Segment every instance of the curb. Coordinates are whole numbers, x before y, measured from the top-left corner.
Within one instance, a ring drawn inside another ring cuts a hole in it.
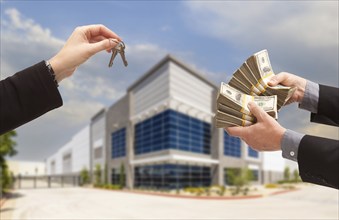
[[[264,195],[260,195],[242,196],[236,196],[232,197],[228,196],[222,196],[218,197],[214,196],[198,196],[182,195],[164,194],[153,193],[143,192],[134,192],[136,191],[131,192],[127,191],[122,191],[124,192],[137,194],[148,195],[165,197],[178,198],[187,199],[191,199],[210,200],[234,200],[249,199],[253,199],[262,198],[263,196]]]
[[[266,195],[260,195],[240,196],[222,196],[218,197],[214,196],[207,197],[209,196],[199,196],[183,195],[163,194],[159,193],[145,192],[136,191],[120,190],[114,190],[99,188],[92,188],[95,189],[116,192],[129,193],[145,195],[157,196],[174,198],[191,199],[210,200],[232,200],[251,199],[255,199],[282,194],[296,191],[300,190],[299,188],[295,189],[287,189],[279,191],[274,192]]]
[[[274,192],[268,195],[271,196],[287,193],[290,192],[292,192],[300,190],[300,188],[297,188],[293,189],[288,189],[280,191]]]

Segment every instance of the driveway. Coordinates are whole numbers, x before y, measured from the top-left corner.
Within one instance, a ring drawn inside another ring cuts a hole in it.
[[[338,219],[338,190],[318,186],[308,185],[297,191],[262,198],[241,200],[208,200],[166,197],[137,194],[126,192],[100,190],[96,189],[74,188],[34,189],[17,190],[15,193],[15,198],[8,200],[1,209],[1,220],[6,219],[108,219]]]

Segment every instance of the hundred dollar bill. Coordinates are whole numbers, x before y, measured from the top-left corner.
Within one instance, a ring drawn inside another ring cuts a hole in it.
[[[255,122],[256,120],[254,116],[245,114],[236,110],[225,105],[221,103],[217,103],[217,110],[223,113],[229,114],[234,116],[248,121]]]
[[[251,122],[247,122],[247,123],[243,125],[240,122],[239,124],[224,120],[215,118],[215,126],[218,128],[235,127],[233,126],[248,126],[254,124]]]
[[[237,117],[233,115],[222,112],[218,110],[215,116],[215,119],[220,121],[224,121],[223,123],[227,122],[233,124],[235,124],[239,126],[246,126],[251,125],[255,122],[250,121],[240,118]]]
[[[250,101],[254,102],[270,115],[276,119],[277,119],[278,116],[277,111],[277,96],[255,96],[247,95],[241,92],[225,83],[222,82],[221,85],[219,93],[217,98],[217,102],[225,105],[238,111],[247,115],[251,115],[251,113],[247,106]]]
[[[267,50],[263,50],[256,53],[252,56],[248,58],[246,62],[250,68],[258,83],[254,86],[261,91],[261,95],[278,95],[278,109],[280,109],[292,95],[296,89],[290,87],[279,85],[272,87],[267,84],[274,75],[275,75],[272,68],[269,58]]]

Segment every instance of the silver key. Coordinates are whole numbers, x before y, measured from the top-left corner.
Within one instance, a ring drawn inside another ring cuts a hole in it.
[[[109,63],[109,67],[112,67],[113,63],[113,61],[115,58],[118,52],[118,51],[113,48],[112,51],[112,55]]]
[[[121,53],[120,54],[125,66],[129,65],[128,64],[127,61],[125,57],[125,53],[124,52],[125,46],[124,42],[120,41],[122,42],[120,42],[113,48],[112,49],[112,55],[109,63],[109,67],[111,67],[113,64],[113,62],[117,54],[117,53]]]
[[[122,50],[119,51],[121,57],[123,61],[125,67],[127,67],[128,63],[126,59],[124,50],[125,46],[124,46]]]

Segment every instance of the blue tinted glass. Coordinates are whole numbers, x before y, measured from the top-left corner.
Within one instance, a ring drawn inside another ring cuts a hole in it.
[[[254,150],[250,147],[248,147],[248,156],[256,158],[258,158],[259,155],[257,151]]]
[[[135,167],[134,177],[134,187],[139,187],[160,188],[171,189],[193,186],[197,187],[202,186],[206,187],[211,185],[211,169],[208,167],[193,166],[187,165],[163,164],[158,165],[152,165],[139,167]]]
[[[135,134],[134,141],[135,153],[137,154],[156,151],[164,149],[180,149],[186,151],[192,151],[206,154],[210,154],[210,145],[211,133],[210,124],[191,117],[173,110],[167,110],[135,125]]]
[[[241,157],[241,142],[239,138],[234,137],[230,136],[225,132],[224,133],[224,155],[235,157]]]
[[[126,154],[126,128],[123,128],[119,130],[112,133],[111,138],[112,148],[111,152],[112,154],[112,158],[124,157]]]

